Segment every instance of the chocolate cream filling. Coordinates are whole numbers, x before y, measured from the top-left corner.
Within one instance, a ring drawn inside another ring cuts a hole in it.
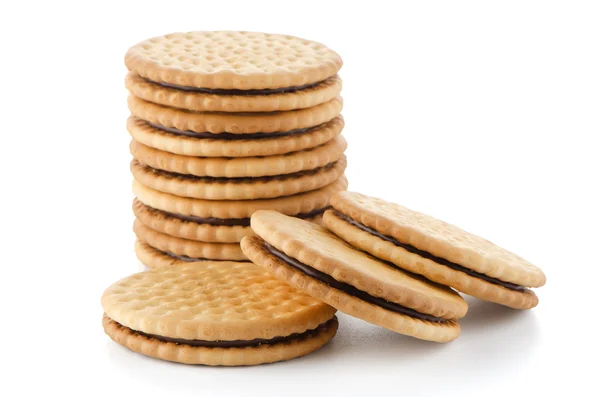
[[[267,95],[296,92],[302,90],[314,87],[325,81],[325,80],[298,86],[285,87],[273,89],[251,89],[247,90],[235,89],[219,89],[198,87],[184,86],[163,82],[158,82],[147,79],[144,79],[148,82],[162,87],[181,91],[199,93],[222,95],[241,95],[245,96],[262,95]]]
[[[467,274],[471,276],[508,289],[520,292],[526,291],[525,287],[512,283],[503,281],[486,275],[447,260],[447,259],[435,256],[427,252],[405,243],[403,243],[392,237],[384,235],[373,229],[363,224],[336,210],[334,210],[334,214],[339,218],[357,227],[362,230],[404,249],[412,253],[435,262],[439,264]]]
[[[163,253],[168,256],[178,260],[190,263],[196,262],[200,262],[210,260],[212,259],[200,258],[195,258],[187,256],[182,255],[178,255],[167,251],[160,251]]]
[[[168,127],[147,121],[144,121],[151,127],[170,134],[195,138],[206,138],[220,140],[239,140],[262,139],[275,138],[306,133],[320,127],[321,125],[305,128],[279,132],[267,133],[260,132],[240,134],[224,132],[222,133],[198,132],[187,130],[182,130],[172,127]]]
[[[250,218],[225,219],[219,218],[206,218],[189,215],[178,214],[165,211],[146,206],[149,209],[165,216],[187,222],[191,222],[199,224],[205,224],[215,226],[250,226]],[[325,208],[316,209],[309,212],[297,214],[292,216],[302,219],[308,219],[322,214],[331,207],[323,207]]]
[[[261,339],[259,338],[251,340],[233,340],[229,341],[221,340],[216,341],[196,340],[183,339],[167,337],[153,334],[149,334],[139,331],[134,330],[117,323],[120,326],[126,328],[132,332],[141,336],[158,340],[164,342],[197,347],[222,348],[232,348],[255,347],[262,345],[269,345],[294,341],[299,341],[307,339],[314,336],[328,328],[337,321],[337,317],[333,318],[324,323],[319,325],[317,328],[300,333],[295,333],[285,336],[275,337],[271,339]]]
[[[442,323],[448,321],[446,319],[423,313],[396,303],[388,301],[382,298],[375,297],[349,284],[336,280],[331,276],[322,272],[291,257],[269,244],[265,242],[264,245],[268,252],[295,269],[311,277],[347,294],[390,311],[422,320],[431,322]]]
[[[249,177],[221,177],[201,176],[182,174],[150,167],[143,164],[136,160],[135,161],[146,169],[157,175],[172,178],[195,181],[207,181],[219,183],[235,183],[258,182],[277,180],[282,180],[298,178],[304,176],[312,175],[329,170],[334,167],[337,161],[315,169],[300,171],[288,174],[267,176]]]

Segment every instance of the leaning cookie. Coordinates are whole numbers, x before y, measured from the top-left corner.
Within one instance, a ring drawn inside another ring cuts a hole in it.
[[[251,219],[251,226],[257,236],[245,237],[240,244],[244,253],[252,262],[270,271],[274,276],[345,313],[402,334],[437,342],[447,342],[459,337],[460,327],[456,320],[467,313],[467,304],[457,293],[446,287],[438,285],[389,265],[353,248],[320,226],[275,212],[262,210],[255,212]]]
[[[201,266],[192,264],[156,269],[132,275],[115,283],[104,292],[101,300],[104,313],[102,322],[106,334],[116,342],[138,353],[165,360],[189,364],[220,365],[227,366],[252,365],[286,360],[305,355],[323,346],[335,335],[338,326],[335,309],[288,286],[249,262],[207,262]]]
[[[390,262],[403,269],[420,274],[431,280],[451,287],[461,292],[489,301],[519,309],[528,309],[538,305],[538,297],[528,288],[544,286],[546,278],[541,270],[522,258],[493,244],[487,240],[429,216],[383,200],[356,193],[344,192],[332,197],[331,203],[335,210],[325,213],[323,220],[325,226],[334,233],[355,247],[383,260]]]

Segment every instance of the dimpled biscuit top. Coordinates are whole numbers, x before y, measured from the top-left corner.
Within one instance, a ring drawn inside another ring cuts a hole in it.
[[[335,75],[342,65],[339,55],[327,47],[319,43],[290,36],[252,32],[221,31],[175,33],[146,40],[130,48],[125,57],[126,66],[132,71],[150,80],[184,86],[218,89],[270,89],[299,86],[318,82]]]
[[[545,275],[540,269],[517,255],[502,248],[483,238],[465,231],[455,226],[432,217],[384,200],[352,192],[344,192],[333,196],[331,203],[334,208],[355,220],[384,234],[392,237],[401,242],[476,271],[501,280],[529,287],[537,287],[545,284]]]
[[[278,336],[285,336],[315,328],[333,317],[335,309],[315,299],[272,277],[262,269],[249,262],[208,262],[161,268],[135,274],[116,282],[105,291],[102,297],[102,306],[107,316],[128,328],[150,334],[182,339],[215,341],[220,340],[238,340],[269,339]]]

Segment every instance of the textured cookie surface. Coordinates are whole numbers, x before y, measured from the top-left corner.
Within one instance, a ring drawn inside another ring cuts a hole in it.
[[[323,225],[332,232],[356,248],[369,253],[377,258],[390,262],[401,268],[424,276],[430,280],[453,288],[461,292],[486,300],[518,309],[528,309],[536,306],[538,302],[537,296],[531,291],[526,289],[521,291],[509,289],[444,265],[414,253],[359,228],[342,219],[331,210],[326,212],[323,218]]]
[[[467,310],[467,304],[458,294],[446,287],[435,285],[374,259],[363,252],[354,249],[346,243],[320,226],[272,211],[257,211],[251,216],[251,229],[260,237],[283,253],[321,272],[331,276],[338,281],[351,285],[369,294],[436,317],[451,319],[463,317]]]
[[[130,168],[135,179],[142,184],[156,190],[179,196],[212,200],[247,200],[288,196],[318,189],[334,182],[341,177],[346,167],[346,159],[343,157],[334,163],[313,170],[292,174],[268,177],[227,179],[205,178],[171,173],[151,168],[136,161],[132,161]]]
[[[255,264],[267,270],[277,278],[320,300],[333,306],[337,309],[350,315],[399,333],[430,341],[441,342],[446,342],[456,339],[460,333],[460,326],[454,319],[443,322],[433,322],[425,321],[391,311],[365,301],[334,288],[290,266],[270,253],[266,248],[262,239],[256,236],[243,238],[241,245],[244,252]]]
[[[109,318],[130,329],[160,336],[190,340],[221,341],[264,339],[304,332],[315,328],[334,317],[335,309],[275,279],[262,269],[249,262],[207,262],[201,265],[192,264],[159,268],[129,276],[115,283],[104,292],[101,300],[104,311]]]
[[[292,110],[312,107],[330,101],[340,94],[342,87],[342,80],[337,75],[329,78],[311,87],[292,92],[285,92],[269,94],[239,95],[227,95],[199,92],[192,92],[159,85],[130,72],[126,77],[125,84],[132,94],[147,101],[166,106],[202,112],[214,111],[229,112],[266,112]]]
[[[334,196],[331,203],[335,209],[364,225],[376,230],[383,235],[392,237],[398,241],[496,279],[520,285],[526,287],[538,287],[544,285],[546,279],[544,273],[538,268],[524,259],[480,237],[467,232],[455,226],[429,216],[390,202],[356,193],[345,193]]]
[[[128,105],[132,114],[139,118],[165,127],[201,133],[208,132],[215,134],[227,132],[227,133],[244,134],[283,132],[313,127],[331,120],[339,115],[343,106],[342,97],[337,97],[329,101],[310,108],[276,112],[234,113],[212,112],[195,112],[163,106],[129,95]]]
[[[340,134],[344,126],[344,119],[339,116],[327,122],[312,128],[305,132],[284,136],[279,136],[271,138],[265,137],[250,139],[217,139],[213,137],[201,138],[183,135],[176,135],[159,129],[152,126],[145,121],[131,115],[127,123],[127,128],[133,139],[147,146],[163,151],[187,156],[208,157],[244,157],[267,156],[282,154],[313,148],[328,142]]]
[[[300,86],[321,81],[335,75],[342,65],[341,58],[334,51],[319,43],[291,36],[253,32],[217,31],[213,32],[199,32],[175,33],[146,40],[130,48],[125,57],[125,64],[129,69],[150,80],[183,86],[225,89],[239,89],[244,90]]]
[[[140,162],[154,168],[176,173],[189,175],[234,178],[241,177],[256,177],[289,174],[313,169],[325,166],[338,160],[342,157],[347,145],[342,136],[337,136],[329,142],[314,148],[286,154],[263,157],[221,158],[183,156],[155,149],[142,144],[134,140],[131,141],[130,150],[134,158]]]
[[[246,261],[247,259],[242,252],[239,244],[233,243],[214,243],[189,240],[164,234],[144,225],[143,223],[136,219],[133,229],[136,236],[139,240],[161,251],[183,257],[195,259],[225,260],[242,261]]]
[[[215,366],[241,366],[261,364],[287,360],[308,354],[320,348],[334,337],[338,327],[338,321],[335,317],[317,330],[315,334],[283,343],[269,344],[264,344],[254,347],[230,348],[201,347],[160,341],[154,338],[142,335],[122,326],[105,315],[103,319],[103,326],[106,334],[116,342],[136,352],[159,359],[187,364],[199,364]]]
[[[145,186],[136,181],[133,182],[133,191],[138,200],[150,207],[164,211],[184,215],[189,215],[204,218],[235,219],[249,218],[256,211],[262,209],[270,209],[291,215],[307,214],[327,207],[331,196],[338,191],[346,189],[348,180],[343,176],[335,182],[320,189],[305,193],[272,199],[250,200],[232,200],[228,201],[206,200],[181,197],[166,193],[160,192]]]

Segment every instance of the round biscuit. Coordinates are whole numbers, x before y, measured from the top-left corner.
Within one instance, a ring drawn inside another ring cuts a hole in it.
[[[265,248],[263,240],[256,236],[243,238],[241,245],[244,252],[255,264],[269,271],[272,275],[298,289],[324,302],[349,315],[402,334],[425,340],[443,343],[456,339],[460,333],[460,326],[456,320],[451,320],[440,323],[425,321],[390,311],[357,298],[329,286],[291,267],[273,255]]]
[[[166,106],[195,111],[206,112],[220,111],[225,112],[266,112],[283,111],[313,107],[331,100],[340,94],[342,87],[342,79],[338,76],[333,76],[311,87],[292,92],[275,93],[266,95],[262,94],[248,95],[225,95],[212,93],[192,92],[164,86],[154,83],[130,71],[126,76],[125,83],[127,89],[134,95],[147,101]]]
[[[342,176],[346,167],[346,159],[343,155],[337,162],[313,170],[279,176],[250,178],[219,178],[219,179],[176,174],[152,168],[133,160],[130,165],[131,172],[136,180],[142,184],[156,190],[182,197],[187,197],[212,200],[244,200],[273,198],[292,195],[318,189],[333,183]]]
[[[422,313],[449,320],[460,318],[466,314],[468,306],[462,297],[450,288],[432,283],[422,278],[380,261],[365,253],[355,249],[322,227],[296,218],[289,217],[275,211],[264,210],[254,212],[251,218],[251,229],[261,238],[286,255],[332,277],[336,280],[352,286],[371,295],[415,310]]]
[[[333,196],[331,203],[335,209],[364,225],[404,243],[431,254],[493,278],[527,287],[539,287],[545,285],[546,277],[540,269],[524,259],[478,236],[465,231],[456,226],[447,223],[432,217],[384,200],[352,192]]]
[[[259,267],[249,262],[207,261],[202,264],[191,264],[158,268],[134,274],[116,282],[104,291],[101,301],[105,314],[114,321],[130,329],[148,334],[180,339],[212,341],[223,341],[263,339],[270,339],[314,329],[331,319],[335,313],[335,309],[301,292],[278,280]]]
[[[333,211],[329,210],[323,215],[323,224],[326,228],[351,245],[380,259],[391,263],[403,269],[422,275],[430,280],[455,289],[460,292],[485,300],[511,307],[517,309],[527,309],[537,306],[538,298],[531,290],[517,291],[506,288],[472,276],[467,273],[439,264],[432,260],[411,252],[390,242],[369,233],[357,227],[338,217]]]
[[[131,116],[127,122],[127,129],[133,139],[147,146],[163,151],[186,156],[205,157],[251,157],[279,155],[317,147],[330,141],[340,134],[344,126],[344,120],[342,115],[302,133],[270,138],[225,140],[227,139],[200,138],[169,133],[156,128],[141,119]]]
[[[320,146],[292,153],[263,157],[225,158],[199,157],[184,156],[155,149],[133,140],[130,144],[130,151],[134,158],[140,162],[153,168],[181,174],[200,176],[220,177],[229,178],[270,176],[289,174],[319,168],[336,161],[342,157],[347,145],[343,137],[338,135],[333,139]]]
[[[285,132],[300,129],[313,127],[329,121],[340,115],[343,105],[343,100],[339,96],[329,101],[310,108],[276,112],[233,113],[215,112],[196,112],[163,106],[130,95],[128,99],[128,107],[133,115],[146,121],[166,127],[195,132],[208,132],[216,134],[225,132],[229,133],[242,134]]]
[[[145,186],[134,180],[133,185],[133,192],[139,201],[150,207],[164,211],[184,215],[189,215],[204,218],[235,219],[250,218],[255,211],[262,209],[270,209],[291,215],[305,214],[328,207],[330,198],[335,192],[347,189],[347,179],[343,176],[335,182],[322,188],[313,191],[290,196],[257,200],[231,200],[227,201],[207,200],[181,197],[155,190]]]
[[[204,242],[184,239],[159,232],[153,229],[148,227],[136,219],[134,222],[133,230],[138,240],[143,242],[154,248],[166,253],[197,259],[220,260],[247,261],[238,243],[218,243]]]
[[[174,33],[145,40],[130,48],[125,55],[125,63],[128,69],[150,80],[184,86],[220,89],[272,89],[299,86],[322,81],[336,74],[343,64],[340,56],[332,50],[320,43],[287,35],[237,31],[198,31],[183,33]]]

